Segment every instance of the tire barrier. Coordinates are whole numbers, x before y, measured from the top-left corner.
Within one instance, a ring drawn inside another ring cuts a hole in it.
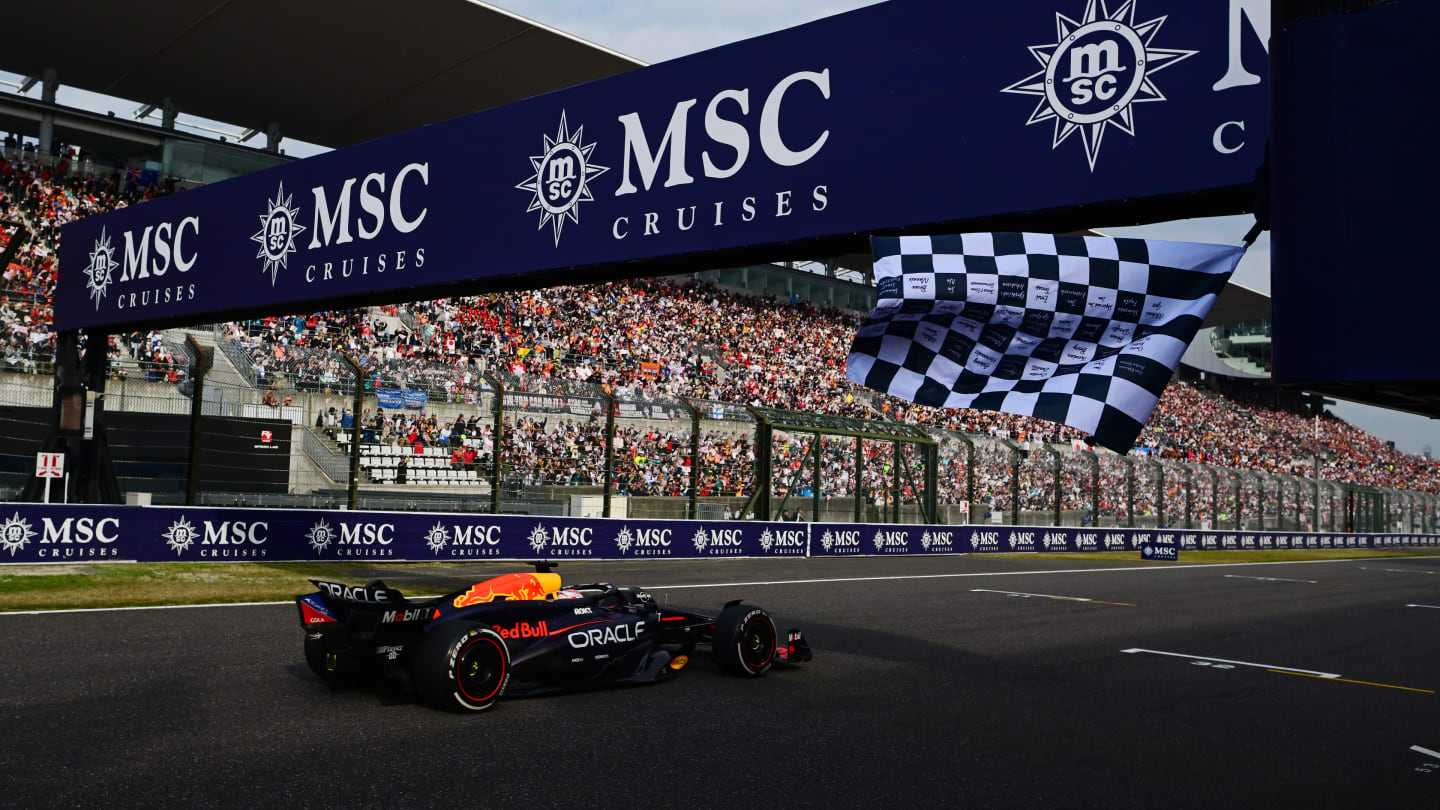
[[[1291,532],[910,525],[883,524],[595,519],[505,515],[331,511],[210,507],[164,507],[13,504],[0,510],[0,564],[111,561],[144,562],[325,561],[360,559],[381,561],[592,560],[876,556],[975,553],[1129,551],[1172,546],[1179,551],[1297,549],[1396,548],[1440,545],[1440,535],[1402,534],[1328,534]]]

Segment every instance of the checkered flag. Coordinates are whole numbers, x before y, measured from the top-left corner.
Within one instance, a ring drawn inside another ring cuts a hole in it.
[[[1062,423],[1090,433],[1099,444],[1125,454],[1134,443],[1185,350],[1244,253],[1245,248],[1154,240],[1019,233],[981,233],[930,237],[877,237],[872,239],[878,302],[855,337],[847,363],[847,379],[920,405],[999,411]]]

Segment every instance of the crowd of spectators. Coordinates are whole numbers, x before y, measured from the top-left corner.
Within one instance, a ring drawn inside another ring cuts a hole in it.
[[[85,157],[80,149],[59,144],[56,159],[42,161],[14,137],[8,137],[0,154],[0,219],[21,225],[30,235],[5,267],[0,268],[0,356],[5,370],[32,372],[49,371],[55,341],[51,329],[59,232],[64,224],[95,213],[110,211],[174,192],[177,182],[171,177],[142,185],[119,171],[100,175],[71,170]],[[13,226],[0,226],[0,253],[4,253],[18,230]]]
[[[507,391],[591,393],[590,417],[516,415],[504,465],[530,484],[599,485],[604,477],[598,390],[630,402],[664,401],[679,397],[872,419],[899,420],[988,438],[976,448],[975,500],[989,511],[1012,510],[1014,453],[998,440],[1074,445],[1085,438],[1079,431],[1039,420],[981,411],[946,411],[914,405],[854,386],[844,379],[844,357],[861,315],[793,300],[787,302],[692,281],[638,280],[454,298],[398,307],[330,311],[239,322],[221,327],[259,387],[276,403],[293,392],[346,392],[351,374],[341,352],[361,363],[367,387],[424,388],[429,401],[476,406],[459,428],[402,412],[360,416],[372,442],[461,448],[460,464],[488,465],[490,421],[477,419],[490,372],[504,376]],[[1440,470],[1432,458],[1410,455],[1328,414],[1318,417],[1229,400],[1194,386],[1171,383],[1136,446],[1151,457],[1274,474],[1311,475],[1318,454],[1325,479],[1440,493]],[[0,292],[0,361],[9,370],[40,371],[54,341],[49,328],[59,227],[76,218],[133,204],[174,190],[171,181],[140,185],[123,175],[98,176],[71,171],[71,155],[43,163],[13,148],[0,157],[0,218],[21,222],[33,235],[4,271]],[[614,483],[620,493],[678,495],[689,491],[689,427],[623,426]],[[747,429],[706,430],[701,445],[701,494],[748,494],[753,486],[753,450]],[[180,359],[156,333],[117,336],[114,350],[128,354],[151,380],[181,380]],[[1052,509],[1054,469],[1041,452],[1020,459],[1020,509]],[[827,439],[822,458],[826,495],[845,496],[855,491],[853,443]],[[809,462],[808,437],[783,437],[773,453],[781,493],[809,491],[808,477],[792,473]],[[941,502],[955,503],[967,498],[967,455],[959,441],[941,441]],[[887,445],[872,443],[860,475],[871,499],[894,498],[894,462]],[[1062,509],[1089,509],[1094,489],[1087,463],[1068,458],[1061,466]],[[1106,459],[1099,495],[1101,516],[1119,517],[1128,509],[1123,464]],[[1157,482],[1137,488],[1135,510],[1154,514],[1160,495]],[[913,501],[919,461],[910,458],[897,496]],[[1165,481],[1167,503],[1182,493],[1173,474]],[[458,436],[475,437],[475,457],[467,460]],[[0,227],[0,250],[12,234]]]

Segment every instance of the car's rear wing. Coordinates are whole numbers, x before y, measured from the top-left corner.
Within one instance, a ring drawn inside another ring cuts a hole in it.
[[[440,613],[436,600],[408,601],[399,590],[389,588],[379,580],[364,586],[355,586],[319,580],[310,580],[320,590],[296,598],[302,626],[309,630],[323,631],[347,628],[359,631],[372,631],[381,625],[427,622],[439,617]]]

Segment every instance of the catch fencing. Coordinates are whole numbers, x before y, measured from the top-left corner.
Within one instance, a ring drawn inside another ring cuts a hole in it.
[[[294,346],[281,349],[217,328],[210,368],[197,380],[200,357],[188,343],[168,342],[169,363],[123,358],[111,362],[104,398],[106,435],[120,490],[149,503],[619,517],[642,519],[753,519],[953,525],[1312,532],[1435,532],[1440,524],[1440,499],[1432,494],[1339,483],[1323,457],[1281,459],[1270,472],[1231,469],[1144,454],[1143,448],[1128,456],[1032,436],[966,434],[935,427],[923,428],[936,444],[936,478],[928,480],[918,446],[776,428],[767,451],[770,514],[757,514],[761,426],[743,404],[676,398],[653,386],[618,387],[531,374],[365,358],[351,366],[339,352]],[[51,426],[52,380],[40,374],[6,373],[0,383],[0,498],[15,500],[34,472],[35,453]],[[70,498],[70,486],[61,482],[52,500]],[[603,380],[610,370],[596,365],[593,380]],[[873,413],[862,393],[854,407]],[[934,494],[933,517],[922,506]]]

